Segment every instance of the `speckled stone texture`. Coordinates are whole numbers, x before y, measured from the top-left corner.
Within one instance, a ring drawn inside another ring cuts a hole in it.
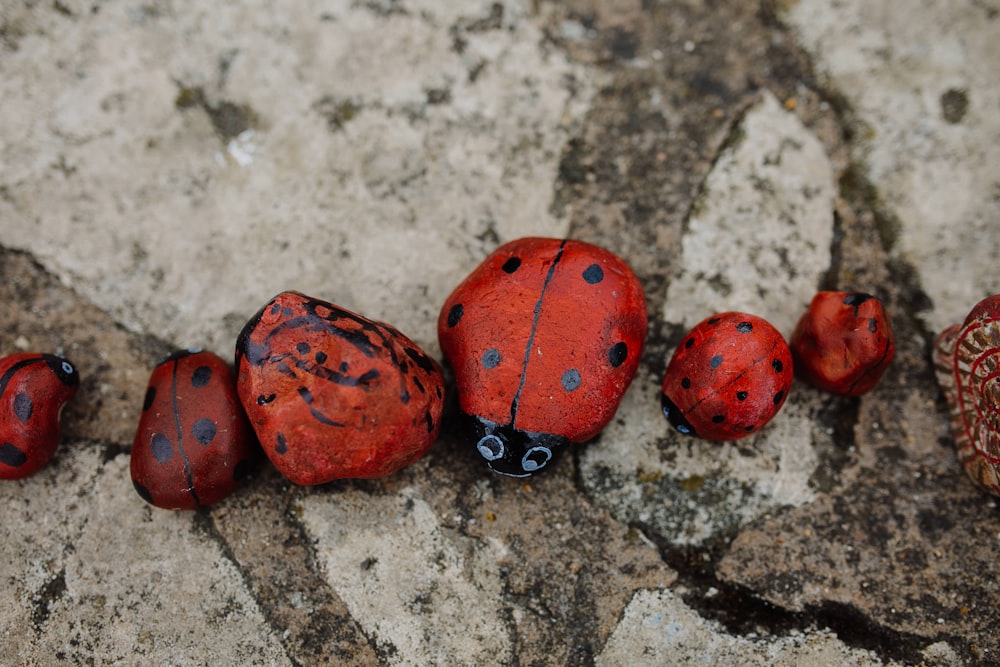
[[[80,368],[81,390],[63,412],[64,438],[52,463],[31,479],[0,484],[0,650],[4,664],[491,665],[745,664],[986,665],[997,663],[998,507],[965,478],[955,457],[928,353],[935,333],[1000,286],[995,277],[998,130],[1000,6],[993,0],[751,2],[312,0],[184,5],[58,1],[0,5],[0,354],[37,350],[67,354]],[[436,315],[453,287],[498,244],[526,235],[569,236],[606,246],[636,269],[650,305],[649,337],[636,379],[602,436],[529,481],[490,476],[447,411],[442,435],[424,459],[386,479],[298,488],[265,464],[243,490],[208,510],[177,514],[146,506],[130,487],[128,458],[149,371],[171,348],[206,347],[230,359],[238,330],[260,305],[283,289],[301,290],[397,327],[437,358]],[[667,360],[686,329],[714,311],[743,309],[769,319],[787,336],[817,289],[869,292],[883,299],[897,335],[896,358],[875,390],[859,398],[836,398],[797,382],[778,417],[754,437],[720,446],[675,434],[659,413],[658,389]]]

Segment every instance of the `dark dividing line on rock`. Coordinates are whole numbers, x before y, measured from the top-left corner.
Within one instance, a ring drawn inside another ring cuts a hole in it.
[[[897,661],[903,664],[927,664],[927,658],[921,653],[928,645],[944,640],[957,652],[967,656],[973,654],[965,640],[952,636],[922,637],[914,634],[897,631],[874,622],[853,606],[838,602],[826,601],[822,605],[808,606],[803,615],[815,619],[817,627],[825,627],[833,631],[844,644],[856,648],[868,650],[887,660]]]
[[[180,410],[177,387],[178,381],[177,375],[178,371],[178,362],[175,358],[172,363],[171,376],[171,396],[173,416],[175,425],[176,439],[176,445],[178,452],[182,459],[183,463],[183,470],[188,491],[194,500],[196,506],[201,507],[202,503],[194,487],[191,466],[187,453],[184,448],[184,429],[181,423]]]
[[[52,611],[52,605],[65,595],[67,588],[65,575],[66,571],[64,566],[52,578],[48,580],[39,588],[34,597],[34,604],[32,612],[32,620],[35,631],[40,634]]]
[[[533,319],[525,349],[520,377],[520,382],[512,400],[510,412],[511,413],[510,422],[512,426],[516,424],[518,407],[521,395],[525,386],[536,334],[546,293],[553,279],[556,269],[562,258],[567,241],[564,239],[561,243],[557,252],[547,272],[533,312]]]
[[[839,279],[843,266],[843,247],[844,235],[843,226],[844,222],[841,214],[835,205],[833,213],[833,226],[830,247],[830,263],[828,269],[820,279],[818,289],[822,291],[836,291],[839,287]]]
[[[819,605],[807,605],[805,611],[792,611],[755,596],[752,590],[739,584],[726,582],[717,576],[716,567],[728,550],[728,539],[720,538],[704,547],[679,548],[664,542],[651,528],[640,523],[632,523],[629,527],[640,531],[656,545],[664,562],[677,572],[678,577],[672,589],[685,588],[688,592],[680,596],[683,602],[702,617],[720,624],[730,634],[741,637],[754,634],[758,640],[762,633],[778,638],[789,637],[793,631],[830,630],[846,647],[871,651],[881,659],[909,664],[921,664],[925,659],[922,652],[928,645],[945,639],[955,647],[954,637],[925,637],[895,630],[877,623],[852,606],[829,601]],[[708,595],[711,588],[717,592]]]
[[[295,657],[287,644],[283,629],[277,625],[271,611],[271,606],[258,596],[253,582],[236,556],[225,537],[219,531],[211,514],[211,510],[207,508],[201,508],[193,513],[193,526],[211,540],[221,549],[224,558],[230,562],[239,575],[244,589],[254,601],[274,635],[279,641],[284,649],[284,654],[293,667],[304,667],[302,663]]]
[[[792,630],[809,626],[801,614],[783,609],[753,596],[749,589],[720,580],[715,573],[716,566],[725,554],[727,545],[723,538],[703,547],[676,547],[667,543],[650,527],[640,523],[633,523],[631,527],[642,532],[656,545],[664,562],[678,573],[678,578],[674,588],[682,586],[690,591],[681,597],[685,603],[703,617],[718,622],[731,634],[742,636],[762,629],[775,636],[785,635]],[[705,595],[713,588],[719,592],[709,597]]]

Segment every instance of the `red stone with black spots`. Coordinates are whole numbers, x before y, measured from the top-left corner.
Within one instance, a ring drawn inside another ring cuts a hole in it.
[[[54,455],[59,441],[59,419],[62,408],[78,392],[79,374],[74,364],[57,355],[34,353],[19,353],[0,359],[0,479],[20,479],[32,475],[50,462]]]
[[[378,478],[388,476],[425,455],[439,434],[445,394],[444,381],[439,365],[406,336],[387,324],[373,321],[322,300],[296,292],[283,292],[272,299],[247,323],[237,339],[236,356],[239,396],[267,456],[281,473],[296,484],[313,485],[344,478]]]
[[[227,364],[215,354],[203,351],[178,351],[163,359],[151,373],[131,454],[130,467],[134,487],[142,498],[155,506],[166,509],[194,509],[219,502],[235,491],[253,471],[259,459],[259,450],[237,397],[234,376]]]
[[[459,403],[478,453],[494,472],[523,478],[545,469],[567,443],[582,443],[595,437],[613,417],[638,368],[646,336],[647,318],[645,297],[640,282],[626,262],[604,248],[582,241],[546,238],[523,238],[504,244],[491,253],[450,295],[439,313],[438,334],[443,353],[454,370]]]
[[[784,404],[793,380],[793,364],[789,347],[779,332],[767,321],[754,315],[737,312],[726,312],[708,318],[697,325],[687,334],[675,350],[666,370],[662,387],[661,402],[664,415],[679,432],[715,441],[734,440],[755,433],[772,419]]]

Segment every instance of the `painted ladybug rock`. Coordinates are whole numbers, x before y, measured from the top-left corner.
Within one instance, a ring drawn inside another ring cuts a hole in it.
[[[524,478],[544,468],[568,442],[581,443],[594,438],[612,418],[637,369],[646,334],[646,302],[639,280],[625,262],[604,248],[580,241],[528,237],[500,246],[456,288],[443,305],[438,322],[439,339],[444,354],[455,373],[459,406],[468,419],[478,452],[495,472]]]
[[[950,411],[951,430],[960,461],[970,478],[981,488],[996,495],[1000,495],[1000,295],[994,295],[983,300],[976,305],[961,325],[955,324],[943,331],[935,342],[934,358],[936,374]]]
[[[815,294],[808,309],[796,326],[790,343],[796,371],[802,379],[816,387],[832,393],[847,396],[859,396],[871,390],[880,379],[894,356],[895,348],[893,333],[887,313],[878,299],[868,294],[826,291]]]
[[[275,297],[245,325],[237,341],[238,393],[267,456],[281,473],[296,484],[313,485],[344,478],[376,478],[388,476],[425,455],[439,434],[445,383],[439,365],[408,338],[388,325],[365,318],[330,303],[295,292],[284,292]]]
[[[59,441],[59,418],[62,408],[78,391],[79,375],[74,365],[64,358],[50,354],[22,353],[0,358],[0,479],[18,479],[30,476],[46,465],[53,457]]]
[[[666,371],[662,387],[661,402],[664,415],[675,428],[682,433],[716,441],[734,440],[754,433],[770,421],[783,405],[793,380],[793,367],[790,349],[781,334],[764,319],[747,313],[727,312],[712,316],[698,324],[686,335],[673,354]]]
[[[141,497],[152,505],[166,509],[193,509],[217,503],[234,492],[253,470],[259,458],[259,452],[236,396],[234,374],[223,360],[211,352],[186,350],[173,353],[160,362],[151,373],[130,458],[130,469],[134,487]]]

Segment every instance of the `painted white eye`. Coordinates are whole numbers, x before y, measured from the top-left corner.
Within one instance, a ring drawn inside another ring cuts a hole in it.
[[[487,435],[479,440],[477,444],[477,448],[482,457],[488,461],[492,461],[501,458],[504,454],[505,449],[503,441],[495,435]]]
[[[521,463],[522,469],[528,472],[533,472],[545,466],[552,457],[552,451],[546,447],[536,446],[528,450],[523,457]]]
[[[61,361],[61,367],[63,372],[68,375],[72,375],[75,371],[75,368],[67,361]]]

